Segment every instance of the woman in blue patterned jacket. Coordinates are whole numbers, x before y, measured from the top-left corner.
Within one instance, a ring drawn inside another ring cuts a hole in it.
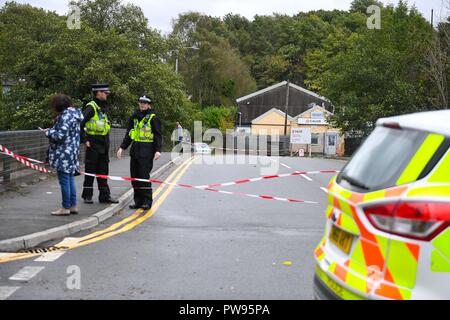
[[[57,171],[62,194],[62,208],[52,213],[52,215],[59,216],[63,216],[78,213],[75,179],[75,175],[79,173],[80,135],[80,124],[83,119],[83,115],[81,111],[72,107],[71,99],[67,95],[60,94],[53,97],[50,102],[51,107],[58,113],[54,126],[50,129],[44,131],[50,142],[48,157],[50,166]]]

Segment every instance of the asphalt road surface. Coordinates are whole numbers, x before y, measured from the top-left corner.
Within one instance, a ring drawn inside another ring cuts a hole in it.
[[[60,253],[29,258],[0,264],[0,299],[142,299],[237,300],[282,299],[293,300],[313,298],[313,275],[314,265],[313,252],[323,233],[327,195],[325,189],[333,174],[323,174],[304,177],[298,176],[218,188],[222,190],[313,201],[319,204],[290,203],[167,186],[159,190],[152,212],[133,213],[130,209],[94,230],[75,236],[75,238],[90,239],[79,246]],[[205,157],[179,167],[166,178],[174,182],[195,185],[219,183],[299,170],[341,169],[346,163],[338,160],[284,158],[274,159],[241,156],[227,158],[228,165],[218,163],[222,158]]]

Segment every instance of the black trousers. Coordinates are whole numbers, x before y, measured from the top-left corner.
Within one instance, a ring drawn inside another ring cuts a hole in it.
[[[108,153],[103,154],[98,152],[92,148],[87,148],[86,151],[85,165],[85,169],[86,173],[106,175],[110,174],[109,173],[109,157]],[[103,179],[97,178],[97,182],[99,191],[99,202],[105,201],[109,199],[111,195],[107,180]],[[90,199],[93,197],[94,189],[93,187],[95,178],[90,176],[85,176],[84,187],[82,198],[84,199],[88,198]]]
[[[153,168],[153,157],[136,157],[132,156],[130,162],[130,170],[132,178],[146,179],[146,180],[150,179],[150,174]],[[152,184],[145,182],[133,181],[132,184],[134,191],[134,201],[137,206],[148,205],[152,206],[153,200]]]

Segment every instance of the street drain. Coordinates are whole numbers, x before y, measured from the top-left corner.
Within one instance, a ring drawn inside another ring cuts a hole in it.
[[[54,247],[43,248],[39,248],[27,250],[22,250],[17,253],[37,254],[40,254],[53,252],[58,251],[70,249],[67,247],[60,247],[52,246]]]

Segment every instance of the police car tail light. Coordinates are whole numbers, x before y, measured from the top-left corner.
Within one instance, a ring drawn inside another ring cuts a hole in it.
[[[431,240],[448,227],[450,226],[450,203],[430,202],[399,202],[399,203],[379,205],[365,208],[364,211],[367,217],[373,226],[378,229],[385,232],[413,239],[427,241]]]

